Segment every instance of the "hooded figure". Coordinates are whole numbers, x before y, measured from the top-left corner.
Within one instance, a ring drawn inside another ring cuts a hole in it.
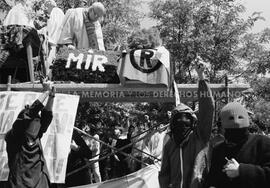
[[[36,101],[29,106],[28,106],[20,112],[17,118],[13,124],[11,129],[7,133],[5,138],[6,144],[6,148],[8,156],[8,165],[10,170],[8,180],[8,187],[13,188],[30,188],[49,188],[50,186],[49,175],[45,159],[43,153],[41,142],[41,138],[48,128],[52,120],[53,116],[52,109],[54,98],[55,91],[50,91],[45,90]],[[47,103],[44,107],[43,103],[47,97],[48,98]],[[43,87],[45,89],[45,84]]]
[[[239,103],[233,102],[224,106],[220,112],[221,124],[225,131],[225,141],[214,147],[212,155],[211,167],[207,181],[207,187],[226,188],[224,187],[237,188],[254,188],[256,187],[265,188],[270,186],[270,140],[268,137],[261,135],[253,135],[248,132],[249,120],[248,111]]]
[[[172,136],[172,138],[177,145],[180,145],[190,134],[194,128],[197,120],[197,118],[193,110],[185,104],[182,103],[176,107],[173,111],[172,114],[172,118],[170,123],[170,127]]]
[[[165,145],[163,151],[161,167],[159,174],[159,180],[160,188],[197,188],[202,187],[203,178],[207,168],[207,148],[211,133],[214,114],[214,103],[210,88],[204,79],[200,77],[198,89],[199,105],[198,119],[193,110],[184,104],[180,104],[172,111],[172,115],[170,123],[171,137]],[[199,76],[198,69],[197,71]]]
[[[235,102],[231,103],[230,103],[223,107],[220,113],[222,127],[225,129],[225,135],[224,135],[227,142],[229,142],[233,144],[238,144],[246,140],[248,136],[249,118],[248,112],[247,111],[240,103]]]

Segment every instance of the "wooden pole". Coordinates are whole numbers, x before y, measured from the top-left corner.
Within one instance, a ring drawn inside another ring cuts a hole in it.
[[[12,78],[10,74],[8,77],[7,87],[7,91],[11,91],[11,80]]]
[[[226,104],[229,103],[229,96],[230,92],[229,94],[228,80],[228,76],[226,73],[225,78],[225,86],[226,92],[226,96],[225,100]]]
[[[26,45],[27,56],[28,66],[29,74],[31,83],[34,83],[34,71],[33,58],[33,54],[32,47],[30,42],[29,41]]]
[[[120,153],[127,157],[131,158],[132,159],[145,165],[149,165],[148,164],[134,157],[130,154],[128,154],[122,151],[123,150],[126,148],[130,147],[134,144],[132,143],[128,144],[118,149],[92,136],[88,134],[76,127],[74,127],[74,131],[75,130],[101,143],[105,145],[111,149],[112,149],[112,152],[109,154],[108,154],[105,156],[95,160],[91,159],[89,160],[88,164],[85,165],[68,173],[66,176],[69,176],[88,167],[92,164],[107,158],[107,157],[115,154],[116,153]],[[144,138],[149,135],[145,135],[147,136],[141,138],[140,140],[144,139]]]
[[[120,69],[119,72],[119,77],[120,83],[121,85],[125,85],[125,77],[124,79],[123,74],[125,63],[125,61],[127,53],[126,51],[123,51],[121,55],[122,56]]]

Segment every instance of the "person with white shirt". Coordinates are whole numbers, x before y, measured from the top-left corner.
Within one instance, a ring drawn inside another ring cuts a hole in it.
[[[56,49],[58,41],[60,37],[62,27],[62,23],[64,19],[64,12],[59,8],[54,0],[46,0],[45,3],[45,11],[49,14],[49,18],[47,21],[47,26],[46,26],[39,30],[39,33],[44,35],[45,37],[44,47],[47,58],[47,60],[45,64],[46,70],[46,74],[49,75],[49,68],[53,63],[53,62],[56,57]]]
[[[102,30],[100,25],[99,20],[105,14],[106,10],[103,4],[99,2],[95,2],[88,8],[76,8],[70,9],[66,12],[62,27],[62,31],[60,36],[59,45],[67,45],[69,49],[83,49],[88,48],[100,50],[105,50],[104,46]]]

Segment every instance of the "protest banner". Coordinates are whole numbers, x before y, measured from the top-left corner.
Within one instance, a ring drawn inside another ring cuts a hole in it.
[[[44,155],[49,172],[51,182],[56,183],[64,183],[68,155],[70,148],[71,139],[79,100],[79,96],[63,94],[56,94],[53,109],[53,119],[47,131],[43,136],[41,141],[44,153]],[[16,119],[20,111],[28,104],[32,104],[38,97],[42,93],[34,92],[21,92],[5,91],[0,93],[0,181],[7,181],[9,171],[8,166],[8,160],[6,150],[5,135],[7,131],[11,129],[13,123]]]
[[[159,167],[158,167],[154,165],[149,165],[142,169],[129,175],[114,179],[106,181],[99,183],[92,184],[80,186],[72,187],[75,188],[139,188],[137,187],[144,188],[159,188],[158,175]]]
[[[169,87],[170,83],[170,59],[168,50],[163,47],[158,47],[158,49],[136,49],[132,50],[124,56],[123,56],[121,61],[119,63],[117,71],[118,76],[122,83],[124,82],[125,78],[132,80],[136,80],[140,81],[144,83],[153,84],[163,84]]]

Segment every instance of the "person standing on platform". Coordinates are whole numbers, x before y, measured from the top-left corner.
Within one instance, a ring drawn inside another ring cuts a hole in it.
[[[104,46],[103,35],[101,27],[99,20],[101,18],[105,15],[106,10],[103,4],[99,2],[95,2],[88,8],[82,8],[84,7],[78,8],[70,9],[66,12],[62,27],[62,30],[58,44],[63,45],[67,45],[69,49],[85,49],[83,48],[90,49],[105,50]]]
[[[61,32],[61,28],[64,17],[65,16],[63,11],[59,8],[54,0],[46,0],[45,3],[45,10],[49,16],[49,18],[47,21],[47,25],[38,31],[39,33],[44,35],[45,37],[45,46],[44,48],[47,55],[47,62],[45,63],[46,71],[46,75],[50,75],[49,69],[56,57],[56,49],[58,41],[60,37]]]

